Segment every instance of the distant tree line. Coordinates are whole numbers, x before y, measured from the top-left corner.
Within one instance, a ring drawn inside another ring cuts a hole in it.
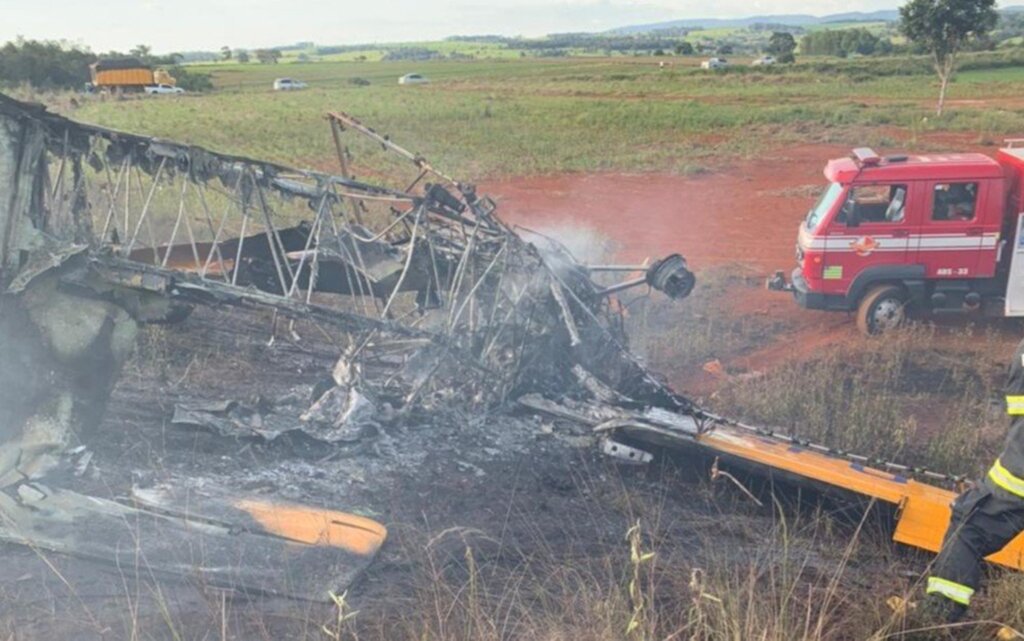
[[[805,55],[820,55],[844,57],[855,54],[868,55],[892,53],[893,49],[891,41],[887,38],[881,38],[865,28],[851,28],[849,29],[829,29],[811,32],[804,35],[800,42],[800,52]]]
[[[322,56],[360,51],[379,50],[380,46],[368,45],[337,45],[335,46],[316,46],[313,50],[314,55]]]
[[[511,39],[505,36],[486,34],[485,35],[453,36],[446,38],[446,41],[455,42],[466,42],[478,43],[501,44],[506,43]]]
[[[179,86],[188,91],[201,91],[213,87],[209,75],[189,70],[181,66],[182,56],[175,54],[160,56],[153,55],[150,46],[140,45],[126,53],[113,51],[98,55],[87,49],[62,42],[30,40],[19,38],[0,47],[0,84],[11,85],[27,84],[40,89],[80,89],[91,79],[89,66],[101,58],[115,58],[134,57],[153,67],[164,67],[176,79]]]
[[[456,51],[452,51],[445,53],[432,49],[424,47],[415,47],[408,46],[387,49],[380,58],[385,61],[410,61],[441,60],[445,59],[450,60],[470,60],[475,59],[473,55],[464,52]]]
[[[991,39],[997,42],[1011,39],[1024,37],[1024,12],[1002,12],[996,26],[991,33]]]
[[[563,53],[573,49],[591,52],[615,52],[619,53],[641,51],[652,52],[656,50],[671,51],[680,43],[680,38],[687,36],[691,30],[684,28],[661,29],[640,34],[590,33],[557,33],[548,35],[543,38],[524,38],[489,35],[481,36],[456,36],[447,39],[454,42],[477,42],[503,45],[507,48],[525,50],[535,54],[542,51]]]
[[[668,27],[651,30],[644,34],[651,38],[683,38],[688,36],[692,30],[692,29],[685,27]]]
[[[29,84],[39,88],[49,89],[79,87],[90,80],[89,65],[97,60],[96,54],[71,46],[66,46],[61,43],[19,39],[5,44],[0,49],[0,82],[11,85]]]
[[[542,39],[533,39],[519,38],[511,39],[510,48],[529,50],[540,49],[550,50],[567,49],[578,49],[590,51],[611,51],[615,52],[648,51],[659,49],[672,50],[679,41],[678,37],[645,34],[631,35],[576,33],[564,33],[562,34],[552,34]]]
[[[382,60],[390,61],[409,60],[419,61],[444,58],[444,55],[435,50],[423,47],[398,47],[387,51],[382,57]]]
[[[801,27],[787,25],[779,23],[762,23],[758,22],[752,24],[747,28],[751,31],[758,32],[782,32],[799,35],[805,33],[805,29]]]

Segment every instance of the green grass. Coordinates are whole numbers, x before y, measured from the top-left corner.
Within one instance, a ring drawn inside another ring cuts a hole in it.
[[[679,171],[709,155],[752,154],[769,145],[820,139],[858,141],[874,126],[904,131],[909,138],[924,130],[919,123],[930,114],[937,83],[922,62],[860,60],[841,62],[810,59],[792,67],[758,70],[740,66],[725,73],[709,73],[692,67],[698,58],[671,58],[672,66],[660,70],[657,58],[602,58],[397,62],[317,62],[270,65],[226,63],[203,66],[214,76],[215,92],[167,100],[88,101],[75,116],[109,126],[185,140],[219,149],[323,168],[333,166],[331,144],[321,115],[328,110],[346,110],[459,175],[477,178],[505,174],[529,174],[564,171],[625,170]],[[942,120],[928,119],[927,130],[965,131],[992,138],[1024,132],[1024,108],[957,108]],[[1016,98],[1024,67],[964,71],[950,89],[950,99]],[[270,89],[274,77],[290,76],[310,83],[308,91],[277,95]],[[399,87],[396,79],[409,72],[421,72],[433,81],[429,86]],[[998,54],[986,58],[1010,65],[1017,59]],[[363,88],[351,83],[358,78],[371,83]],[[709,135],[722,142],[708,144]]]
[[[1024,81],[1024,67],[1017,67],[1013,68],[976,70],[964,71],[957,75],[957,82],[964,84],[972,84],[1019,83]],[[1019,92],[1019,84],[1015,84],[1013,88]],[[999,89],[1011,89],[1008,87],[999,87]]]

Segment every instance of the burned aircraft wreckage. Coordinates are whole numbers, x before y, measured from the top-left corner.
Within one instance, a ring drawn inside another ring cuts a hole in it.
[[[632,460],[649,460],[642,444],[699,450],[738,466],[881,502],[896,510],[895,541],[933,551],[939,548],[954,493],[940,486],[963,479],[851,454],[711,414],[665,386],[627,349],[619,291],[644,286],[676,299],[686,298],[696,283],[682,256],[672,255],[646,265],[584,265],[556,242],[532,231],[529,240],[499,219],[494,202],[344,113],[326,115],[341,171],[329,175],[79,123],[0,95],[0,540],[145,570],[150,576],[187,576],[203,585],[316,600],[342,588],[372,560],[387,536],[383,525],[361,516],[244,494],[215,484],[138,486],[115,501],[56,487],[68,446],[93,439],[141,324],[183,322],[197,306],[273,311],[273,335],[290,332],[295,322],[330,336],[338,357],[300,416],[322,442],[341,440],[368,417],[380,423],[412,426],[448,412],[503,412],[517,408],[594,430],[609,455]],[[176,406],[170,423],[201,425],[219,432],[274,438],[283,430],[233,402],[204,400]],[[362,143],[374,175],[391,175],[396,184],[371,184],[352,177],[351,143]],[[1024,570],[1024,536],[990,560]]]
[[[594,398],[623,410],[607,412],[612,422],[631,416],[671,430],[693,406],[661,384],[627,351],[615,292],[646,285],[673,298],[687,297],[695,279],[679,254],[642,266],[586,266],[555,242],[541,237],[529,243],[497,217],[495,203],[343,113],[327,115],[342,171],[331,175],[86,125],[0,95],[0,516],[0,540],[122,564],[141,554],[156,574],[199,575],[207,585],[315,599],[341,587],[373,557],[387,533],[371,519],[205,488],[201,496],[172,487],[136,488],[125,501],[110,501],[49,486],[46,479],[71,441],[89,443],[142,323],[179,323],[198,305],[273,310],[278,334],[296,319],[314,322],[341,344],[338,363],[304,417],[341,429],[364,412],[386,410],[396,422],[452,405],[490,409],[510,406],[519,399],[543,412],[552,389],[583,402]],[[352,178],[345,135],[371,141],[382,165],[395,160],[411,175],[396,187],[371,184]],[[177,407],[175,421],[229,420],[226,409]],[[636,274],[618,285],[599,285],[598,270]]]

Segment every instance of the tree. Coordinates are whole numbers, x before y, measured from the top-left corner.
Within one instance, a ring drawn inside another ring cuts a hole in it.
[[[800,47],[803,54],[808,55],[829,55],[843,57],[855,53],[862,55],[870,55],[880,52],[883,40],[866,29],[860,28],[852,28],[848,29],[826,29],[809,33],[802,38]]]
[[[795,58],[794,54],[797,44],[793,35],[787,32],[773,32],[766,49],[767,53],[772,54],[779,63],[791,63],[795,62]]]
[[[129,52],[131,56],[144,59],[150,57],[152,53],[152,49],[149,45],[140,44],[132,48]]]
[[[178,66],[174,66],[167,69],[171,76],[175,78],[177,86],[189,92],[198,92],[210,90],[213,88],[212,80],[210,74],[193,71],[189,71],[186,67]]]
[[[999,15],[995,8],[996,0],[911,0],[900,9],[900,30],[910,41],[923,47],[932,57],[933,64],[940,81],[940,90],[937,107],[937,115],[942,115],[948,84],[955,71],[958,52],[973,40],[986,36],[996,25]]]
[[[20,37],[13,41],[0,46],[0,86],[9,85],[29,84],[35,87],[48,89],[65,88],[81,88],[90,78],[89,65],[97,60],[96,55],[87,50],[61,42],[26,40]]]
[[[223,46],[220,51],[223,60],[228,61],[232,60],[232,52],[231,48],[227,46]]]
[[[255,55],[258,61],[262,64],[277,64],[279,59],[281,56],[281,51],[274,49],[259,49],[255,51]]]
[[[683,41],[675,47],[675,53],[678,55],[694,55],[694,49],[693,45],[689,42]]]
[[[241,50],[237,52],[236,57],[237,61],[241,64],[246,64],[250,61],[250,57],[249,53],[245,50]]]

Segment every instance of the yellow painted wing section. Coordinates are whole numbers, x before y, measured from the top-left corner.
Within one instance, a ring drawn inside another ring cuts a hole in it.
[[[897,542],[938,553],[951,516],[950,505],[956,496],[954,492],[804,448],[721,427],[697,437],[697,442],[706,448],[775,469],[898,506],[897,526],[893,538]],[[987,560],[1018,570],[1024,570],[1024,533]]]
[[[133,488],[132,496],[139,504],[164,513],[187,518],[197,518],[220,523],[255,533],[263,533],[302,547],[332,548],[363,557],[372,558],[383,544],[387,536],[387,529],[381,524],[371,519],[346,512],[262,498],[233,496],[227,492],[165,486],[144,489]]]
[[[340,548],[359,555],[374,555],[386,539],[387,531],[384,526],[370,519],[347,513],[304,506],[248,499],[239,499],[234,502],[235,507],[249,514],[266,532],[296,542],[312,545]]]

